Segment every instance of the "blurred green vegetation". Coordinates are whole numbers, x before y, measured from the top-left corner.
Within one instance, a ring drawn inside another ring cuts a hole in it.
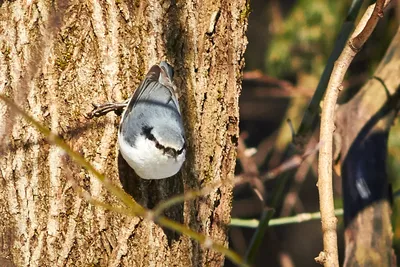
[[[317,84],[324,69],[342,24],[345,20],[352,1],[294,0],[252,0],[250,3],[251,11],[249,19],[248,36],[249,43],[246,54],[246,71],[261,70],[265,75],[291,82],[296,87],[308,90],[308,96],[313,94]],[[400,15],[400,6],[396,4],[387,11],[370,38],[351,64],[344,82],[345,91],[341,93],[340,103],[347,101],[365,84],[372,75],[387,49],[398,27]],[[287,144],[291,142],[291,132],[287,124],[286,120],[290,118],[296,130],[299,124],[309,99],[302,94],[287,96],[286,114],[277,114],[270,103],[275,102],[278,97],[271,94],[264,102],[266,107],[271,106],[270,110],[265,111],[275,115],[276,119],[264,122],[271,132],[276,132],[277,136],[272,143],[273,150],[282,153]],[[393,210],[394,242],[397,256],[400,256],[400,119],[397,119],[396,124],[392,127],[389,140],[388,173],[393,185],[393,191],[397,192],[394,202]],[[321,249],[318,242],[310,243],[302,239],[303,245],[299,248],[295,230],[291,232],[285,229],[277,235],[286,237],[282,243],[293,258],[297,266],[317,266],[308,252]],[[314,212],[318,198],[315,187],[303,186],[298,193],[300,203],[306,211]],[[248,122],[241,130],[248,132],[248,141],[253,138],[261,140],[265,137],[259,127],[260,121],[256,121],[253,127],[259,131],[253,131]],[[335,208],[342,207],[341,189],[340,178],[335,183]],[[306,182],[315,183],[316,176],[310,171]],[[364,1],[360,14],[363,14],[366,9],[373,1]],[[277,266],[279,262],[270,262],[271,266]],[[297,229],[302,229],[307,225],[299,225]],[[265,241],[266,245],[274,241]],[[344,244],[342,239],[339,243]]]
[[[298,77],[298,75],[304,73],[319,76],[322,72],[324,68],[328,57],[333,47],[334,42],[347,11],[349,2],[343,1],[334,1],[316,0],[311,3],[307,0],[298,0],[295,4],[291,11],[281,25],[277,25],[276,33],[272,37],[267,49],[265,71],[270,75],[277,77]]]
[[[400,118],[397,118],[394,123],[394,124],[391,129],[389,137],[388,146],[388,153],[389,151],[388,160],[388,174],[392,182],[393,192],[400,191],[400,179],[398,178],[400,173]]]
[[[255,29],[249,24],[249,42],[254,34],[266,38],[264,50],[261,54],[265,54],[263,64],[258,63],[260,52],[253,49],[246,54],[246,64],[249,69],[259,68],[270,76],[297,82],[301,79],[302,75],[313,76],[318,80],[326,64],[341,26],[345,19],[352,1],[332,1],[316,0],[311,3],[307,0],[289,1],[275,1],[266,2],[263,7],[264,11],[252,10],[258,14],[267,14],[268,19],[263,18],[263,22],[268,23],[269,27]],[[347,76],[358,75],[371,75],[385,52],[398,26],[398,22],[395,18],[395,10],[391,9],[378,25],[376,30],[360,53],[356,56]],[[362,15],[372,1],[365,1],[361,13]],[[256,45],[249,43],[250,48]],[[253,21],[250,16],[250,23]]]
[[[392,183],[392,189],[394,193],[393,205],[392,224],[393,222],[394,239],[393,241],[396,253],[396,255],[400,255],[400,174],[400,118],[397,119],[391,129],[389,137],[388,148],[389,153],[388,158],[388,172],[389,178]]]

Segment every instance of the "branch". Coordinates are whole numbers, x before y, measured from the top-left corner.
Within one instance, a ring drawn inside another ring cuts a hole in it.
[[[139,213],[143,211],[143,207],[134,201],[133,198],[120,188],[113,185],[111,181],[98,171],[82,156],[78,153],[73,150],[64,140],[57,135],[53,133],[47,128],[37,121],[24,111],[17,106],[14,102],[2,94],[0,94],[0,99],[4,101],[11,109],[21,115],[25,119],[38,129],[41,133],[45,135],[49,142],[56,145],[60,148],[71,158],[75,161],[82,167],[93,174],[95,178],[99,180],[109,192],[116,196],[119,200]]]
[[[190,190],[184,193],[185,194],[180,194],[172,197],[164,201],[159,203],[153,210],[154,216],[156,217],[162,214],[164,210],[165,210],[173,206],[183,202],[186,201],[195,199],[199,197],[208,195],[209,194],[214,190],[225,184],[221,181],[217,181],[205,186],[202,188],[198,190]],[[229,179],[228,178],[226,184],[231,184],[233,180]]]
[[[304,115],[296,137],[296,141],[299,140],[305,145],[308,141],[310,132],[314,129],[313,126],[318,116],[320,108],[320,102],[325,92],[326,86],[335,62],[346,44],[348,38],[354,27],[354,23],[363,2],[362,0],[353,0],[346,19],[342,25],[340,32],[336,41],[332,52],[329,57],[328,62],[320,79],[319,83],[310,103]],[[277,206],[282,197],[286,185],[291,175],[290,172],[280,176],[274,189],[271,193],[271,207]],[[289,156],[290,157],[294,154],[290,151]]]
[[[304,182],[310,169],[312,168],[312,164],[316,163],[316,159],[318,154],[317,152],[312,154],[304,160],[304,164],[301,164],[294,175],[294,181],[292,182],[283,202],[281,211],[280,212],[280,217],[285,217],[290,215],[293,207],[298,206],[301,202],[299,198],[299,193]],[[316,138],[311,138],[307,144],[306,149],[309,150],[317,146],[317,142]]]
[[[350,40],[338,59],[335,64],[328,85],[324,101],[321,118],[321,122],[320,139],[322,142],[319,155],[318,170],[319,174],[318,183],[321,217],[323,236],[324,251],[316,258],[316,261],[327,266],[339,266],[338,258],[336,226],[337,222],[334,212],[334,205],[332,179],[332,149],[334,125],[334,119],[335,109],[339,91],[341,90],[343,80],[348,68],[354,57],[370,35],[375,27],[384,7],[391,1],[389,0],[378,0],[375,5],[370,6],[357,26]]]
[[[307,97],[311,97],[312,88],[306,88],[299,86],[295,86],[291,83],[289,81],[283,80],[263,74],[260,70],[256,70],[252,71],[248,71],[243,73],[243,87],[254,90],[253,97],[268,97],[272,96],[277,97],[292,97],[296,96]]]
[[[371,15],[368,19],[367,15],[368,9],[366,12],[363,18],[363,19],[367,19],[369,20],[367,22],[364,28],[362,28],[360,33],[355,37],[350,40],[350,47],[357,52],[360,50],[374,30],[379,20],[379,19],[383,17],[383,10],[390,1],[381,0],[377,0],[374,8]],[[358,26],[353,35],[356,33],[359,28],[358,29]],[[372,9],[372,6],[370,6],[369,9]],[[362,23],[362,21],[359,22]]]
[[[269,227],[276,226],[280,226],[290,224],[296,224],[313,220],[316,220],[321,218],[321,216],[320,212],[316,212],[312,213],[304,213],[298,214],[294,216],[285,217],[273,219],[270,220],[268,225]],[[230,224],[228,225],[236,227],[253,228],[258,228],[260,223],[259,220],[255,219],[248,219],[232,218]],[[343,209],[336,209],[335,211],[335,215],[338,216],[342,216],[343,214]]]
[[[258,168],[256,164],[252,158],[246,155],[245,150],[246,150],[246,146],[245,144],[242,136],[239,136],[237,151],[237,158],[240,160],[242,167],[244,171],[244,175],[245,177],[249,177],[247,181],[250,185],[251,185],[252,189],[261,202],[263,207],[265,204],[265,191],[264,186],[261,180],[260,180]]]
[[[96,104],[92,104],[93,108],[93,110],[84,116],[88,119],[91,119],[95,117],[99,117],[103,116],[112,111],[114,111],[117,115],[121,115],[124,108],[127,106],[130,99],[127,100],[121,103],[107,103],[98,105]]]
[[[94,175],[108,191],[118,198],[121,202],[125,204],[125,207],[115,207],[100,201],[92,197],[89,193],[78,187],[76,183],[72,185],[78,189],[78,194],[90,203],[96,206],[133,217],[140,216],[147,220],[151,220],[160,225],[186,235],[202,244],[207,249],[214,249],[227,257],[234,263],[240,266],[248,266],[246,262],[235,252],[218,243],[215,242],[209,237],[194,231],[182,224],[169,219],[163,216],[154,216],[153,211],[145,209],[140,205],[129,195],[122,189],[116,186],[106,177],[94,168],[85,158],[75,151],[61,138],[33,118],[27,113],[21,109],[11,100],[2,94],[0,94],[0,99],[4,101],[12,110],[19,114],[41,132],[47,138],[49,142],[64,150],[64,151],[68,156]]]
[[[285,161],[275,168],[269,171],[265,174],[262,177],[262,181],[274,179],[283,173],[296,168],[300,166],[307,158],[309,156],[315,154],[319,149],[320,145],[319,143],[314,146],[316,147],[310,149],[306,151],[301,155],[300,154],[296,154],[291,157]]]

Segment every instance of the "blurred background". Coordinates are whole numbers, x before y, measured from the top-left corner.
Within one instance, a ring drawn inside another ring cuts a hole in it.
[[[249,5],[248,43],[242,93],[240,97],[240,135],[236,175],[241,176],[254,164],[262,175],[280,165],[287,154],[298,149],[291,144],[293,138],[291,125],[296,132],[304,113],[318,83],[341,27],[345,20],[352,1],[302,0],[250,0]],[[322,237],[320,220],[269,227],[256,258],[256,266],[321,266],[313,261],[322,249]],[[316,152],[314,152],[294,171],[290,173],[287,184],[280,190],[278,178],[267,180],[264,185],[265,192],[259,192],[265,199],[267,206],[275,208],[274,218],[318,211],[317,170]],[[382,58],[399,25],[400,17],[400,1],[393,0],[371,37],[356,57],[350,67],[343,85],[346,90],[346,96],[342,95],[338,101],[342,102],[356,93],[371,76]],[[398,211],[400,200],[396,195],[400,187],[398,182],[400,175],[400,122],[398,118],[390,133],[388,170],[395,194],[393,211],[394,243],[397,257],[400,257],[400,222]],[[232,218],[259,219],[265,205],[249,183],[235,186]],[[230,227],[230,247],[244,256],[255,229],[241,227]],[[342,208],[340,177],[334,177],[335,208]],[[343,219],[339,216],[338,230],[340,259],[343,263]],[[314,150],[318,143],[318,126],[317,124],[311,139],[305,146],[307,150]],[[375,1],[364,1],[360,14],[363,14],[368,5]],[[282,198],[276,199],[276,192],[283,189]],[[228,260],[225,266],[234,266]],[[245,160],[250,158],[250,164]]]

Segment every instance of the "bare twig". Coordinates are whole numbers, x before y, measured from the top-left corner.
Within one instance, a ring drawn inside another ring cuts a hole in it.
[[[253,190],[256,195],[260,200],[263,206],[264,206],[265,193],[264,187],[261,181],[260,181],[258,168],[256,164],[253,159],[245,154],[246,146],[243,139],[242,135],[239,137],[237,151],[237,156],[240,161],[244,171],[244,176],[247,177],[247,181],[251,186]]]
[[[357,26],[350,40],[338,59],[335,64],[328,85],[324,101],[321,118],[321,122],[320,139],[323,143],[320,149],[318,167],[319,176],[318,183],[321,216],[323,235],[324,250],[315,260],[325,266],[334,267],[339,266],[338,258],[336,226],[337,222],[334,211],[334,206],[332,180],[332,159],[333,155],[332,150],[334,123],[334,113],[339,91],[341,89],[344,76],[355,55],[366,41],[372,32],[383,13],[382,10],[391,0],[378,0],[375,5],[370,6]]]
[[[260,166],[265,163],[266,159],[270,156],[273,150],[274,143],[276,142],[277,136],[277,132],[274,132],[274,133],[265,138],[263,141],[261,141],[257,148],[256,152],[252,157],[257,166]]]
[[[260,70],[256,70],[252,71],[248,71],[243,73],[243,79],[244,87],[249,88],[265,89],[257,93],[256,92],[257,96],[265,96],[286,97],[301,96],[308,97],[312,97],[312,92],[311,88],[306,88],[298,86],[295,86],[291,83],[289,81],[283,80],[263,74]]]
[[[302,185],[303,184],[312,164],[315,160],[317,153],[313,153],[303,161],[306,161],[298,168],[294,177],[294,181],[289,190],[289,191],[285,197],[280,215],[282,217],[289,216],[294,206],[299,204],[298,195]],[[311,138],[307,146],[307,150],[310,150],[317,146],[318,146],[316,138]]]
[[[366,25],[362,28],[356,28],[354,34],[353,32],[353,36],[356,34],[358,35],[354,37],[350,40],[350,47],[357,52],[360,50],[374,30],[379,20],[379,19],[383,17],[383,12],[384,8],[390,1],[381,0],[377,0],[375,5],[373,8],[372,14],[368,17],[366,17],[367,21]],[[364,16],[367,15],[368,10],[367,10]],[[372,6],[370,6],[369,9],[372,9]],[[358,33],[358,30],[362,30]],[[362,21],[359,22],[362,23]]]
[[[217,181],[205,186],[201,189],[197,190],[191,190],[179,195],[174,196],[164,201],[159,203],[153,210],[153,213],[155,217],[160,216],[164,210],[165,210],[173,206],[183,202],[195,199],[199,197],[208,195],[210,193],[214,190],[215,190],[222,185],[223,185],[223,181]],[[229,178],[227,183],[231,183],[232,182]]]
[[[93,108],[93,110],[84,116],[89,119],[90,119],[94,117],[98,117],[103,116],[112,111],[119,115],[122,114],[122,110],[128,105],[128,99],[127,101],[120,103],[107,103],[98,105],[96,104],[92,104]]]
[[[301,155],[295,155],[285,161],[277,167],[269,171],[265,174],[262,176],[262,180],[270,180],[275,178],[281,174],[292,169],[299,167],[304,161],[307,157],[314,154],[319,150],[320,144],[318,143],[315,147],[308,150],[303,154]]]
[[[139,213],[143,211],[143,207],[134,201],[133,198],[120,188],[113,185],[111,181],[106,177],[94,168],[85,158],[78,153],[73,150],[64,140],[57,135],[53,133],[39,122],[34,119],[23,110],[17,106],[14,102],[2,94],[0,94],[0,99],[4,101],[12,110],[21,115],[25,119],[37,128],[41,133],[45,135],[49,142],[56,145],[60,148],[71,158],[75,161],[81,166],[93,174],[104,186],[108,191],[116,196],[122,202],[126,205],[129,206],[137,212]]]
[[[246,146],[243,139],[243,135],[242,133],[239,137],[237,151],[237,156],[241,163],[244,173],[253,175],[258,176],[259,174],[258,168],[256,164],[252,158],[247,156],[245,153],[246,150]]]
[[[321,216],[320,212],[316,212],[312,213],[304,213],[298,214],[294,216],[271,219],[268,226],[272,227],[273,226],[278,226],[290,224],[296,224],[313,220],[316,220],[321,218]],[[259,220],[255,219],[246,219],[232,218],[230,224],[230,226],[238,227],[251,228],[257,228],[259,225]],[[342,216],[343,214],[343,209],[338,209],[336,210],[335,211],[335,215],[338,216]]]
[[[308,150],[301,155],[295,155],[285,161],[277,167],[269,171],[260,177],[261,179],[252,175],[243,174],[235,176],[234,183],[235,187],[242,185],[246,183],[250,183],[254,184],[255,182],[260,183],[259,187],[261,187],[264,181],[273,179],[286,172],[295,168],[299,167],[307,158],[309,156],[316,153],[320,147],[318,143],[315,147]]]
[[[105,188],[122,202],[126,206],[119,207],[115,207],[100,201],[94,198],[75,183],[71,185],[78,189],[78,193],[86,200],[93,205],[99,206],[105,209],[120,213],[133,217],[140,216],[146,219],[151,220],[160,225],[184,234],[197,241],[207,249],[213,249],[223,254],[233,262],[241,266],[248,266],[238,254],[223,245],[213,241],[210,237],[194,231],[182,224],[169,219],[163,216],[159,216],[155,217],[153,211],[145,209],[140,205],[129,195],[122,189],[116,186],[105,176],[98,171],[82,156],[71,148],[65,141],[45,127],[20,108],[11,100],[2,94],[0,94],[0,99],[4,101],[13,111],[20,115],[34,126],[47,138],[49,142],[61,148],[68,156],[94,175],[94,177],[100,181]]]
[[[311,154],[315,154],[318,150],[318,143],[315,147],[308,150],[302,155],[296,155],[286,161],[276,168],[265,174],[261,180],[260,178],[257,166],[253,159],[245,155],[246,146],[245,145],[242,137],[239,138],[238,153],[238,157],[241,161],[244,170],[243,174],[235,177],[234,180],[228,178],[225,182],[220,181],[210,184],[198,190],[188,191],[183,194],[175,196],[161,203],[153,209],[154,216],[160,216],[164,210],[172,206],[182,202],[194,199],[200,196],[204,196],[208,194],[216,188],[224,184],[230,184],[234,181],[235,186],[241,184],[250,183],[252,186],[256,196],[262,201],[264,200],[264,192],[263,181],[274,178],[284,172],[297,167]]]

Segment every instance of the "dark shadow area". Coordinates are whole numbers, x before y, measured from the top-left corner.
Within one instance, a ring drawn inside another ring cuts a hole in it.
[[[181,174],[179,173],[175,176],[164,179],[156,180],[148,180],[140,178],[126,162],[120,153],[118,153],[118,167],[120,180],[124,190],[129,194],[141,205],[147,209],[152,209],[161,202],[163,202],[172,197],[183,193],[183,184]],[[172,206],[166,210],[161,214],[170,219],[183,224],[183,203]],[[162,228],[167,238],[170,246],[173,240],[179,240],[180,234],[168,229]]]
[[[382,200],[392,200],[391,191],[386,170],[387,148],[388,137],[389,131],[380,131],[374,130],[375,125],[390,112],[392,112],[400,98],[400,91],[398,87],[395,94],[390,97],[376,114],[374,114],[361,130],[353,142],[347,154],[342,167],[343,190],[344,212],[345,227],[356,217],[359,212],[373,203]]]
[[[376,132],[361,138],[357,138],[350,149],[342,168],[343,188],[344,214],[345,227],[356,217],[359,212],[373,203],[382,200],[390,200],[388,177],[386,171],[387,148],[388,132]]]

